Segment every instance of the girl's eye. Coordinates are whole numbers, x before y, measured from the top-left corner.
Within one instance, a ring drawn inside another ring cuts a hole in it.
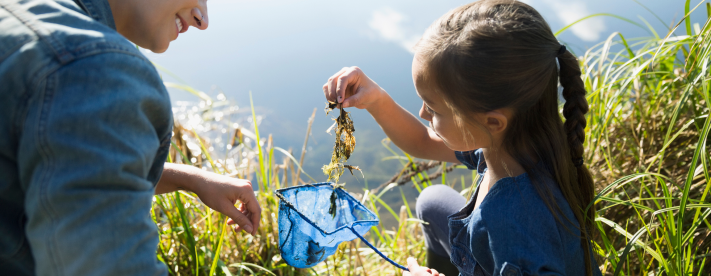
[[[436,114],[434,110],[429,107],[430,106],[425,105],[426,111],[431,114]]]

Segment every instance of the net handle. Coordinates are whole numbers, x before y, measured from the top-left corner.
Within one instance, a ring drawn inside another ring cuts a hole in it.
[[[348,228],[358,237],[368,246],[384,259],[393,265],[403,270],[408,271],[409,271],[409,269],[399,264],[386,256],[382,253],[374,246],[370,243],[356,231],[352,228]]]

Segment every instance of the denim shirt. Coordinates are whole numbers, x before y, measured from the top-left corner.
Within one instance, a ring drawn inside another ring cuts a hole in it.
[[[479,187],[465,207],[458,212],[448,217],[450,231],[451,261],[459,270],[461,275],[467,276],[476,275],[501,275],[506,276],[529,275],[585,275],[584,255],[579,237],[578,223],[567,202],[555,182],[549,179],[544,181],[565,217],[561,219],[565,226],[557,221],[534,188],[527,173],[518,176],[505,178],[498,180],[478,207],[474,208]],[[486,170],[486,164],[481,150],[465,152],[455,152],[457,158],[470,169],[475,170],[482,176]],[[593,275],[601,275],[593,258]]]
[[[158,233],[150,215],[155,184],[159,180],[170,143],[172,118],[169,96],[154,66],[127,40],[116,31],[108,0],[0,0],[0,265],[0,275],[167,275],[167,269],[156,257]]]

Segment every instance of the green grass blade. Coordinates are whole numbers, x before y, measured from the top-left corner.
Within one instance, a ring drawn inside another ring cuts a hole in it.
[[[637,26],[643,29],[645,28],[641,25],[629,19],[614,14],[606,13],[597,13],[595,14],[589,15],[577,20],[570,24],[562,28],[553,34],[556,36],[556,37],[569,28],[573,26],[578,23],[591,18],[605,16],[616,18]]]
[[[640,229],[637,233],[636,232],[625,247],[622,254],[619,258],[620,260],[624,260],[627,256],[630,250],[637,241],[645,231],[645,229]],[[623,263],[618,263],[614,272],[613,275],[616,276],[621,272],[622,264]],[[629,272],[628,275],[630,274]]]
[[[684,12],[687,16],[686,15],[684,22],[685,20],[687,35],[692,36],[691,19],[691,18],[692,17],[688,16],[690,11],[690,0],[686,0],[685,3]]]
[[[293,155],[292,155],[287,151],[282,148],[278,147],[275,147],[273,148],[279,151],[292,160],[298,169],[305,175],[315,183],[318,182],[304,171],[302,167],[300,166],[298,161],[297,161]]]
[[[219,238],[219,239],[216,250],[213,253],[213,261],[210,270],[209,276],[215,275],[215,273],[217,266],[219,258],[219,254],[221,251],[222,246],[224,239],[224,234],[226,229],[225,229],[227,225],[226,221],[226,217],[224,215],[220,214],[220,224],[222,225],[220,229],[220,233],[218,234]]]
[[[250,96],[250,103],[253,121],[254,123],[255,133],[256,139],[255,144],[258,150],[258,158],[263,188],[263,192],[268,190],[267,184],[268,186],[268,178],[266,177],[266,173],[264,163],[264,158],[262,150],[261,141],[259,133],[257,119],[254,107],[251,90],[249,94]]]

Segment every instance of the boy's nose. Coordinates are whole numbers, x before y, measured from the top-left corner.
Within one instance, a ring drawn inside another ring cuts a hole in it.
[[[191,10],[191,14],[193,18],[193,21],[191,25],[201,30],[203,30],[207,29],[208,25],[208,17],[207,12],[205,9],[204,13],[197,7],[196,7]]]

